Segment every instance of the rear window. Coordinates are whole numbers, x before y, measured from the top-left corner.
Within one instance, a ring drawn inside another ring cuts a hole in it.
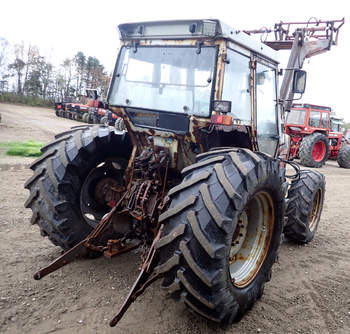
[[[294,124],[303,125],[305,122],[306,111],[305,110],[301,110],[291,109],[291,110],[287,115],[287,123],[290,124]]]

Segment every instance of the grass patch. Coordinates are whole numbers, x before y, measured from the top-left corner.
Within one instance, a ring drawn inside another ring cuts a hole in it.
[[[7,155],[13,156],[34,157],[39,157],[42,153],[40,150],[43,145],[43,143],[42,142],[38,142],[31,140],[29,140],[25,142],[4,142],[0,143],[0,147],[9,148],[6,152]]]
[[[54,105],[54,101],[49,100],[45,100],[39,97],[33,96],[27,96],[20,94],[13,93],[7,92],[2,92],[4,93],[0,93],[0,102],[7,103],[26,105],[38,107],[51,107]]]

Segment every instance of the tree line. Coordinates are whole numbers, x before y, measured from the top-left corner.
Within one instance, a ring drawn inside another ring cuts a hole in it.
[[[110,77],[101,63],[96,57],[86,55],[80,51],[72,57],[66,57],[60,65],[55,66],[44,56],[40,52],[39,48],[34,45],[21,43],[12,45],[5,39],[0,36],[0,95],[7,93],[14,94],[18,96],[31,97],[37,98],[51,102],[65,99],[73,96],[78,97],[84,94],[86,88],[97,88],[102,95],[106,95],[110,79]]]

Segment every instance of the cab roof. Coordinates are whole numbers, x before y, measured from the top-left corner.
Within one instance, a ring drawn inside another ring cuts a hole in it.
[[[274,50],[266,45],[256,40],[244,32],[233,28],[219,20],[213,19],[179,20],[163,21],[141,22],[120,24],[118,27],[121,41],[148,39],[188,39],[219,38],[224,38],[240,45],[254,52],[270,59],[278,63],[278,53]]]

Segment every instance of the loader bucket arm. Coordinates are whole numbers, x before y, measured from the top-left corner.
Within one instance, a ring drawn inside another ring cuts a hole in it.
[[[292,104],[294,96],[291,87],[293,78],[294,70],[302,68],[305,59],[325,52],[331,49],[332,45],[337,45],[339,30],[344,23],[344,18],[340,20],[324,21],[311,19],[307,22],[281,22],[274,25],[274,29],[262,29],[258,30],[244,31],[248,34],[261,34],[261,38],[263,43],[276,50],[291,50],[287,66],[280,90],[280,102],[283,106],[284,110],[289,110]],[[273,32],[276,39],[273,41],[267,40],[268,35]]]

